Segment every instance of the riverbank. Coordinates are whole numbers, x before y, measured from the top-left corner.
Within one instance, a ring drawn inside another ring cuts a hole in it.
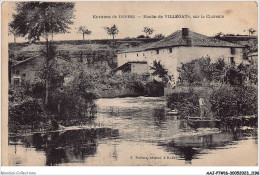
[[[203,99],[203,105],[206,117],[223,118],[235,117],[246,116],[250,116],[258,114],[258,108],[257,99],[258,101],[257,92],[257,85],[250,85],[232,86],[228,84],[220,84],[216,87],[208,86],[202,86],[184,87],[180,86],[172,89],[172,93],[166,96],[167,102],[167,107],[171,109],[177,109],[182,117],[190,116],[191,117],[196,117],[200,116],[200,112],[201,106],[199,103],[199,99]],[[231,121],[227,121],[228,124]]]

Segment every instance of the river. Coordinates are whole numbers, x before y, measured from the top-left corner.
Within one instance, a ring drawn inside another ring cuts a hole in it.
[[[71,126],[61,131],[29,134],[25,135],[9,135],[8,156],[9,165],[34,166],[56,165],[67,166],[94,166],[103,165],[108,166],[112,165],[139,166],[153,165],[158,166],[236,166],[257,165],[257,150],[258,146],[257,129],[244,127],[235,131],[227,130],[216,128],[202,128],[194,129],[188,126],[186,120],[179,120],[175,117],[171,116],[166,116],[164,111],[165,105],[165,100],[161,97],[152,98],[146,97],[138,97],[136,98],[124,98],[100,99],[97,101],[98,111],[96,117],[89,120],[87,124],[80,126]]]

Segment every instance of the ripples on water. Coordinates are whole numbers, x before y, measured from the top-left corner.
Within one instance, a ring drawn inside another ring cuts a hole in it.
[[[174,165],[257,165],[257,130],[245,128],[235,131],[225,131],[215,128],[203,128],[193,129],[188,126],[186,120],[179,120],[175,117],[165,115],[165,100],[162,98],[153,98],[139,97],[137,98],[126,98],[100,99],[97,101],[98,109],[98,113],[96,117],[86,121],[85,125],[69,126],[65,130],[61,131],[45,133],[38,133],[21,136],[15,136],[9,135],[9,165]],[[233,154],[234,156],[227,159],[225,153]]]

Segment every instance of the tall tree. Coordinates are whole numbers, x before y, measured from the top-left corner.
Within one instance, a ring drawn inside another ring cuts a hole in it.
[[[252,35],[257,31],[255,29],[251,28],[248,29],[244,31],[247,32],[248,32],[248,33],[249,38],[251,34]]]
[[[9,36],[10,34],[14,36],[14,43],[16,43],[16,39],[19,35],[17,31],[14,27],[14,24],[12,23],[10,23],[8,27],[10,28],[8,28],[8,32]]]
[[[149,38],[149,35],[153,34],[154,31],[156,31],[152,28],[148,27],[144,27],[143,31],[141,31],[145,33],[147,38]]]
[[[152,75],[155,76],[157,76],[161,78],[164,84],[165,84],[170,80],[172,79],[168,76],[168,72],[160,62],[159,60],[158,63],[155,59],[153,62],[153,66],[150,67],[151,71],[152,69],[153,71]]]
[[[81,33],[83,36],[83,43],[85,39],[85,35],[90,35],[91,33],[91,31],[86,28],[88,27],[84,26],[80,26],[78,29],[78,33]]]
[[[50,80],[49,76],[49,63],[53,56],[52,54],[49,54],[49,36],[55,33],[66,33],[70,29],[69,25],[73,24],[72,20],[74,17],[73,13],[74,11],[74,3],[66,2],[18,2],[15,9],[17,13],[13,15],[13,26],[19,35],[25,37],[30,40],[40,40],[40,37],[44,37],[46,41],[46,53],[45,57],[46,63],[46,78],[45,83],[46,87],[45,98],[45,104],[48,105],[49,93],[49,84]]]
[[[113,40],[113,46],[114,44],[114,39],[115,37],[119,32],[118,28],[115,24],[111,27],[104,27],[104,28],[106,31],[108,35],[112,36]]]

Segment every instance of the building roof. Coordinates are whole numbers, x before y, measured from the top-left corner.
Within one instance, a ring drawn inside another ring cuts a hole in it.
[[[248,56],[248,57],[257,56],[258,56],[258,52],[252,52],[254,53],[250,53]]]
[[[32,57],[31,57],[22,61],[15,63],[17,64],[12,65],[12,67],[14,67],[22,64],[27,62],[40,56],[42,55],[37,55]]]
[[[36,58],[42,57],[42,55],[40,54],[38,55],[36,55],[27,59],[24,60],[16,63],[13,65],[11,66],[14,67],[21,65],[30,61]],[[61,56],[56,56],[55,58],[61,59],[67,61],[69,61],[69,59],[67,59]]]
[[[183,30],[179,30],[165,38],[157,42],[150,43],[137,47],[130,48],[123,51],[121,53],[135,52],[140,51],[144,51],[154,49],[171,47],[184,46],[192,46],[211,47],[244,47],[244,46],[214,38],[215,37],[208,37],[208,36],[197,33],[196,32],[188,31],[188,35],[185,39],[183,36]]]
[[[113,72],[115,72],[119,70],[124,70],[128,69],[128,67],[132,66],[130,65],[134,63],[137,64],[135,63],[140,64],[147,64],[147,61],[130,61],[132,62],[128,62],[120,66],[113,70]]]

